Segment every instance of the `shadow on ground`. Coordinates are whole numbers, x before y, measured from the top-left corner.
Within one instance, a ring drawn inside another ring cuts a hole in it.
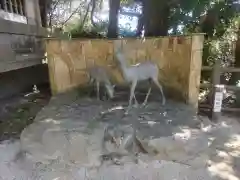
[[[8,98],[2,99],[0,99],[0,141],[11,139],[19,138],[21,133],[24,128],[33,122],[36,115],[49,101],[50,99],[50,93],[48,88],[44,87],[43,87],[41,88],[40,89],[40,93],[35,94],[31,94],[28,96],[24,96],[28,94],[29,93],[22,93]]]

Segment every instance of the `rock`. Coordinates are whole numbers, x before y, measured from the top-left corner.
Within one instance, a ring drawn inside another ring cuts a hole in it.
[[[153,161],[146,164],[148,165],[142,164],[127,164],[120,168],[117,166],[104,167],[100,169],[99,173],[97,177],[93,178],[95,180],[101,179],[108,180],[120,180],[125,179],[134,180],[138,179],[139,180],[147,180],[145,179],[157,180],[161,179],[162,180],[171,180],[175,179],[180,180],[190,180],[195,179],[210,180],[214,180],[215,178],[210,175],[205,169],[200,169],[196,170],[186,165],[181,164],[167,161]]]
[[[69,145],[68,149],[69,157],[69,161],[73,162],[74,163],[86,164],[90,161],[88,159],[87,144],[87,140],[86,136],[83,135],[78,133],[71,133],[69,136]]]
[[[160,159],[168,160],[179,161],[184,160],[186,157],[186,152],[184,147],[184,143],[180,142],[181,141],[174,140],[172,136],[168,137],[164,137],[157,139],[150,140],[148,146],[152,147],[157,153],[157,157],[155,158]]]
[[[150,140],[149,145],[151,147],[157,151],[156,159],[163,160],[167,160],[182,163],[197,168],[201,167],[205,167],[207,163],[209,150],[208,145],[208,140],[207,136],[202,133],[192,133],[188,140],[187,138],[186,140],[178,138],[173,138],[172,136],[168,137],[159,138],[159,139]]]
[[[186,152],[190,155],[195,155],[200,153],[201,152],[208,151],[209,147],[209,145],[208,136],[204,133],[203,133],[200,131],[191,131],[191,135],[190,135],[189,139],[186,140],[184,148],[185,148]]]
[[[67,155],[68,148],[71,148],[70,143],[67,138],[64,131],[60,129],[54,130],[55,129],[50,129],[46,131],[45,131],[42,136],[42,143],[44,147],[44,151],[46,155],[45,157],[50,160],[53,159],[57,159],[58,157],[65,158],[66,158],[67,161],[67,157],[63,157]]]
[[[201,154],[197,156],[193,156],[193,157],[186,161],[184,161],[182,162],[192,167],[193,168],[198,169],[196,168],[201,168],[206,167],[209,159],[209,155],[205,153],[206,154]]]

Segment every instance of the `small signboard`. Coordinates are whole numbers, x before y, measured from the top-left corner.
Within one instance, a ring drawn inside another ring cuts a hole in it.
[[[215,92],[214,106],[213,111],[216,112],[221,112],[222,104],[223,96],[223,92],[222,91],[220,92]]]

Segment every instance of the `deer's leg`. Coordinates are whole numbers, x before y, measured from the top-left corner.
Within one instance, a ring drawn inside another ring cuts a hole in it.
[[[135,96],[135,92],[133,98],[134,96],[135,106],[136,107],[138,107],[139,104]]]
[[[147,104],[148,98],[151,92],[151,85],[148,90],[147,94],[143,103],[142,102],[142,106],[145,106]]]
[[[132,100],[135,95],[135,93],[134,93],[137,83],[137,81],[133,81],[131,85],[130,93],[129,104],[127,108],[127,111],[124,113],[127,114],[132,106]]]
[[[135,82],[132,82],[130,93],[129,104],[130,107],[132,104],[132,100],[135,96],[135,90],[137,83],[137,81],[133,81]]]
[[[96,81],[97,93],[97,99],[100,100],[100,96],[99,98],[100,94],[99,95],[100,87],[100,82],[98,81]]]
[[[91,85],[89,86],[95,85],[93,84],[94,80],[90,75],[89,80],[89,85]],[[88,91],[88,95],[91,96],[92,92],[93,94],[94,88],[94,86],[93,87],[93,89],[92,89]]]
[[[94,80],[91,76],[89,82],[91,85],[94,81]]]
[[[162,105],[165,105],[166,101],[165,94],[164,96],[163,89],[157,78],[153,78],[152,80],[159,89],[161,93],[162,97]]]

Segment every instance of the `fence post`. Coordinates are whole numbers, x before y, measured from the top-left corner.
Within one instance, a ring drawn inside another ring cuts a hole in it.
[[[218,121],[219,117],[221,116],[221,112],[223,96],[224,85],[222,85],[220,84],[221,70],[221,61],[217,59],[215,62],[212,75],[212,84],[213,82],[212,90],[213,94],[212,98],[211,115],[211,119],[214,121]]]

